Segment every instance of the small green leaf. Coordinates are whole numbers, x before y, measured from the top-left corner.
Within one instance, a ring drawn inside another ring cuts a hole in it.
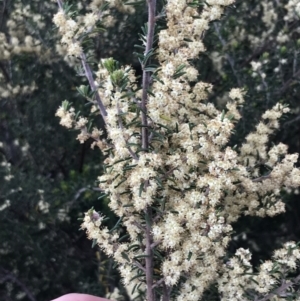
[[[133,295],[138,284],[139,283],[136,283],[133,288],[131,292],[132,296]]]
[[[139,197],[141,197],[143,189],[144,189],[144,182],[140,184],[139,191]]]
[[[223,109],[221,117],[221,121],[223,122],[225,115],[225,111]]]
[[[157,175],[155,178],[159,186],[163,188],[163,185],[161,180]]]
[[[144,258],[149,257],[149,255],[143,254],[135,256],[134,255],[134,259]]]
[[[118,242],[123,242],[121,241],[125,240],[131,236],[128,234],[125,235],[118,239]]]
[[[120,217],[116,224],[115,225],[109,232],[110,233],[111,233],[118,228],[123,219],[123,217]]]
[[[102,61],[102,63],[103,67],[107,69],[107,70],[110,74],[114,72],[114,71],[118,69],[118,62],[112,58],[108,58],[108,59]]]
[[[84,96],[82,97],[87,97],[89,94],[89,86],[83,85],[79,86],[81,87],[76,87],[76,88],[80,95]]]
[[[106,197],[107,196],[109,195],[107,194],[103,193],[105,194],[100,195],[98,198],[98,200]]]
[[[130,262],[130,260],[128,256],[124,251],[123,253],[122,251],[121,256],[129,262]]]
[[[70,104],[69,101],[65,100],[62,102],[62,107],[66,112],[68,109]]]
[[[93,249],[97,243],[97,239],[93,239],[92,246]]]

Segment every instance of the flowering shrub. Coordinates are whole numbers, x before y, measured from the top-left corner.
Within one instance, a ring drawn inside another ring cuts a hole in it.
[[[160,293],[175,299],[192,290],[196,299],[203,290],[201,300],[238,299],[297,299],[298,294],[297,246],[291,242],[299,240],[297,189],[297,173],[291,169],[296,158],[285,155],[289,145],[289,153],[299,152],[299,2],[287,0],[218,1],[191,1],[168,4],[158,1],[156,7],[153,47],[149,47],[147,26],[140,29],[141,24],[146,21],[147,10],[144,1],[134,1],[129,5],[121,1],[70,1],[63,3],[55,21],[60,23],[57,29],[53,25],[53,15],[57,13],[57,1],[4,0],[0,2],[0,183],[0,296],[6,300],[50,300],[64,293],[76,290],[101,295],[108,291],[112,301],[120,298],[114,288],[119,280],[112,268],[113,259],[127,277],[127,291],[131,298],[143,298],[147,288],[146,265],[146,230],[151,229],[153,260],[153,283],[156,299]],[[100,237],[107,237],[98,243],[108,255],[108,259],[78,233],[78,215],[92,206],[102,214],[90,210],[82,227],[88,227],[94,246]],[[74,131],[62,131],[54,115],[60,99],[68,99],[58,111],[61,123]],[[103,153],[107,158],[105,174],[102,167]],[[142,146],[143,138],[148,135],[148,149]],[[117,218],[105,208],[108,201]],[[95,185],[96,174],[100,176],[100,186]],[[248,251],[239,251],[241,247],[251,249],[252,259]],[[86,97],[88,104],[82,104],[82,96]],[[112,225],[121,217],[115,229]],[[97,202],[99,189],[103,192]],[[151,225],[147,227],[149,212]],[[172,230],[166,223],[174,223]],[[78,139],[72,139],[78,130]],[[136,53],[131,55],[137,43]],[[284,209],[288,213],[279,215]]]
[[[56,113],[63,126],[80,130],[77,140],[81,143],[93,139],[92,148],[98,147],[106,157],[104,162],[105,172],[99,178],[99,186],[105,196],[109,197],[109,207],[120,219],[111,230],[106,225],[106,217],[92,209],[86,213],[81,227],[86,230],[88,236],[109,256],[113,257],[121,274],[125,287],[130,288],[129,294],[152,301],[161,298],[165,300],[205,300],[215,285],[221,300],[268,300],[276,298],[298,298],[299,276],[292,277],[300,257],[299,247],[293,242],[289,242],[275,252],[272,259],[261,264],[258,270],[252,269],[250,252],[242,248],[238,249],[233,257],[228,257],[227,248],[234,230],[232,224],[244,215],[263,217],[276,215],[285,211],[285,206],[281,199],[281,190],[286,189],[296,189],[300,183],[300,170],[294,166],[299,155],[287,153],[287,147],[281,143],[270,146],[269,138],[279,127],[279,119],[290,109],[281,103],[277,103],[263,114],[254,131],[249,133],[241,146],[233,147],[229,143],[235,126],[241,117],[240,109],[247,94],[235,70],[233,60],[228,54],[226,57],[238,82],[236,86],[228,90],[224,111],[219,110],[209,98],[213,93],[213,85],[200,80],[201,76],[192,62],[206,51],[204,37],[212,26],[223,42],[217,22],[229,7],[233,8],[234,0],[181,1],[169,0],[159,12],[156,0],[148,0],[148,21],[141,36],[141,52],[137,53],[142,69],[141,84],[131,66],[121,66],[112,58],[102,59],[93,72],[88,58],[92,54],[86,45],[105,24],[113,7],[134,14],[134,8],[119,1],[110,1],[106,7],[101,1],[91,1],[86,15],[76,17],[69,6],[58,0],[59,10],[53,18],[69,55],[77,57],[90,86],[81,85],[78,90],[92,105],[90,115],[84,116],[65,100]],[[266,39],[274,29],[272,23],[277,13],[271,14],[273,1],[262,3],[264,10],[263,20],[267,28],[261,39]],[[251,60],[253,76],[259,79],[268,100],[270,95],[262,63]],[[285,22],[292,22],[297,16],[298,4],[290,0],[286,5]],[[279,44],[289,41],[288,33],[281,29],[276,40]],[[105,127],[92,126],[91,120],[100,115]],[[258,45],[261,41],[252,36],[252,45]],[[164,20],[164,26],[157,26],[160,19]]]

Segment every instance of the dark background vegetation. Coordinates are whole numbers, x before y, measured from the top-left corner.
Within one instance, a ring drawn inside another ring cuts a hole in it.
[[[32,14],[39,14],[47,26],[40,28],[28,17],[20,18],[19,25],[29,34],[40,40],[44,49],[51,49],[52,57],[43,61],[38,54],[28,52],[12,55],[9,60],[0,59],[0,87],[24,85],[35,81],[37,88],[33,93],[0,98],[0,142],[4,143],[0,150],[0,207],[9,200],[10,206],[0,211],[0,300],[47,301],[69,292],[83,292],[103,296],[118,285],[118,275],[112,268],[112,262],[87,240],[85,234],[79,230],[82,213],[93,207],[114,219],[107,207],[107,199],[98,200],[99,194],[96,181],[101,172],[102,155],[99,151],[90,149],[90,141],[80,145],[76,138],[76,133],[60,126],[54,112],[65,98],[83,112],[88,109],[84,104],[84,100],[77,92],[75,87],[87,81],[79,75],[54,51],[58,38],[51,20],[57,9],[55,2],[46,5],[44,1],[3,0],[0,4],[0,31],[10,41],[10,34],[6,24],[18,7],[28,7]],[[195,63],[200,72],[199,80],[214,83],[214,91],[210,98],[219,108],[223,105],[220,98],[233,87],[243,87],[247,90],[246,103],[242,111],[243,117],[230,144],[241,144],[244,138],[254,127],[263,112],[279,101],[289,104],[292,110],[281,123],[283,127],[271,139],[271,143],[283,142],[288,144],[291,152],[300,152],[299,115],[299,97],[300,87],[297,70],[299,46],[298,33],[291,34],[300,24],[298,19],[291,23],[282,20],[285,14],[284,5],[287,1],[281,1],[279,6],[274,5],[279,17],[274,30],[268,39],[262,40],[257,47],[252,47],[247,39],[241,40],[234,34],[236,28],[242,28],[258,38],[266,29],[261,19],[263,10],[258,0],[247,1],[246,5],[239,0],[235,6],[228,9],[222,21],[214,23],[204,37],[207,50]],[[234,225],[235,233],[229,249],[230,254],[239,247],[249,248],[253,253],[253,262],[257,264],[271,255],[273,250],[288,240],[300,241],[300,217],[299,198],[297,194],[282,191],[287,210],[285,215],[264,219],[249,217],[242,218]],[[106,34],[101,34],[94,39],[94,55],[96,63],[101,58],[112,56],[124,64],[132,64],[139,74],[140,70],[134,52],[134,45],[140,43],[137,34],[146,19],[145,5],[139,4],[136,15],[128,16],[113,10],[117,21],[114,27],[108,29]],[[264,67],[268,88],[256,90],[261,83],[260,77],[252,78],[251,61],[264,61],[267,57],[269,61]],[[289,40],[283,46],[276,43],[276,36],[283,26],[289,35]],[[217,71],[212,52],[217,52],[221,58],[222,72]],[[274,70],[281,59],[287,59],[287,63],[281,66],[280,76]],[[38,204],[42,199],[49,204],[49,209],[41,209]],[[14,177],[9,181],[4,179],[9,173]],[[164,26],[163,20],[159,26]],[[234,38],[237,42],[231,43]]]

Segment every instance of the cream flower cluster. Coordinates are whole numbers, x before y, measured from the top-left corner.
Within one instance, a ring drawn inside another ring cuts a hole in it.
[[[76,39],[77,38],[84,32],[84,28],[80,27],[81,28],[79,32],[78,33],[79,28],[77,22],[74,20],[70,18],[69,20],[64,11],[60,10],[59,12],[54,15],[53,20],[54,24],[59,28],[59,31],[62,36],[61,40],[63,44],[67,45],[67,50],[69,55],[77,56],[77,57],[81,55],[82,53],[82,48],[80,44]]]
[[[119,264],[118,268],[123,279],[124,284],[127,288],[139,285],[142,290],[146,289],[140,278],[132,279],[132,266],[138,267],[139,265],[138,261],[134,261],[134,257],[143,255],[142,250],[137,250],[130,252],[127,251],[128,245],[123,243],[123,244],[118,243],[119,235],[118,233],[111,234],[107,227],[102,226],[104,216],[99,215],[96,211],[90,209],[85,215],[83,222],[81,226],[87,232],[88,238],[94,240],[104,252],[108,255],[113,257]],[[137,245],[139,241],[132,241],[133,245]],[[138,219],[135,218],[135,223],[138,223]],[[131,261],[131,265],[127,264]]]
[[[170,291],[179,284],[174,300],[201,300],[203,294],[217,279],[225,300],[243,300],[243,285],[265,294],[275,282],[266,276],[271,271],[268,264],[262,265],[257,279],[262,281],[263,286],[253,287],[244,271],[251,271],[250,252],[240,249],[224,268],[222,264],[232,231],[231,224],[242,215],[272,216],[284,211],[284,205],[280,198],[281,188],[293,188],[300,185],[300,171],[294,167],[298,155],[287,155],[287,147],[281,144],[268,148],[269,135],[277,129],[281,115],[289,110],[280,103],[264,114],[255,131],[247,136],[246,141],[239,150],[229,147],[228,142],[236,123],[241,117],[238,108],[244,101],[245,92],[237,87],[230,91],[226,109],[222,112],[206,100],[214,87],[210,84],[197,81],[197,70],[189,63],[206,49],[202,41],[210,22],[220,18],[226,6],[233,4],[231,0],[209,0],[200,11],[185,0],[169,0],[166,5],[167,28],[159,32],[159,45],[157,56],[161,67],[153,81],[147,100],[148,150],[141,149],[141,90],[137,91],[135,74],[128,66],[118,67],[113,59],[104,59],[98,67],[96,83],[98,92],[107,112],[106,120],[107,140],[95,139],[97,145],[107,156],[105,162],[105,173],[99,177],[99,186],[109,198],[109,206],[120,218],[119,222],[125,227],[129,236],[125,242],[121,239],[118,227],[108,231],[103,218],[93,210],[86,213],[82,227],[95,242],[110,256],[116,260],[125,286],[134,284],[145,290],[145,270],[147,239],[151,238],[151,247],[154,254],[154,287],[166,286]],[[80,129],[82,136],[78,139],[84,142],[89,135],[86,131],[87,119],[74,120],[75,112],[61,107],[57,113],[63,125]],[[76,27],[76,32],[82,29],[66,18],[63,12],[59,12],[54,20],[64,34]],[[148,208],[152,208],[152,215],[147,214]],[[151,223],[151,233],[146,232]]]
[[[291,22],[295,20],[298,20],[300,15],[300,5],[299,1],[295,0],[289,0],[287,4],[285,6],[286,11],[287,9],[287,14],[284,18],[285,21]]]
[[[105,63],[115,63],[114,59],[108,58],[110,59],[102,59],[102,60],[98,67],[96,82],[98,86],[97,90],[107,110],[106,125],[109,138],[111,139],[110,144],[114,145],[114,148],[118,154],[123,159],[131,155],[131,152],[135,152],[139,143],[138,133],[140,129],[135,126],[134,119],[136,119],[136,114],[132,112],[133,104],[129,103],[134,99],[128,99],[126,95],[128,92],[137,89],[135,73],[130,66],[125,66],[110,72],[104,66]],[[126,79],[126,83],[123,88],[118,87],[118,79],[121,80]],[[118,168],[122,168],[123,165],[120,163]],[[133,122],[133,123],[129,128],[128,125]]]
[[[75,109],[72,107],[68,110],[67,110],[62,106],[60,107],[59,107],[55,115],[61,118],[60,123],[61,125],[66,127],[68,128],[72,128],[75,116],[75,112],[74,114]]]
[[[101,231],[99,231],[99,227],[103,224],[102,223],[104,216],[99,215],[96,211],[90,210],[85,215],[82,227],[85,228],[89,238],[92,239],[96,240],[100,247],[105,250],[108,255],[113,255],[114,251],[114,243],[118,237],[119,236],[111,236],[107,227],[102,227]]]
[[[197,81],[198,71],[187,61],[197,57],[200,53],[205,51],[205,47],[202,41],[205,32],[209,26],[209,22],[220,18],[223,12],[225,7],[233,3],[233,0],[213,1],[207,1],[207,5],[205,4],[201,13],[189,6],[189,3],[183,0],[179,1],[168,1],[166,10],[168,21],[168,28],[159,32],[159,42],[158,57],[162,66],[161,72],[159,73],[160,81],[154,83],[152,92],[156,95],[149,97],[148,109],[150,117],[156,122],[166,125],[175,125],[178,120],[182,122],[186,115],[193,123],[197,124],[204,118],[196,111],[211,110],[215,110],[209,105],[194,102],[201,100],[205,100],[211,88],[209,84],[199,82],[192,90],[188,82]],[[185,66],[185,74],[175,79],[176,72],[181,66]]]
[[[81,44],[82,40],[84,34],[90,34],[93,30],[96,24],[101,18],[102,16],[99,9],[96,5],[92,5],[84,16],[80,16],[74,19],[69,15],[67,14],[61,9],[54,15],[53,20],[54,24],[57,26],[62,37],[60,42],[67,48],[67,52],[69,56],[73,56],[78,57],[82,54],[82,48]]]
[[[268,136],[274,132],[274,130],[278,129],[279,125],[278,119],[285,113],[289,112],[289,108],[285,107],[280,104],[276,104],[272,109],[267,111],[263,114],[262,119],[266,122],[261,122],[256,126],[256,130],[248,135],[246,138],[246,142],[242,145],[241,150],[241,154],[243,158],[245,164],[250,167],[254,167],[258,162],[267,161],[267,150]]]
[[[251,299],[251,296],[255,296],[257,300],[262,300],[265,295],[271,292],[273,292],[267,300],[272,300],[276,295],[281,296],[286,296],[289,291],[293,288],[294,283],[286,278],[289,273],[294,271],[300,259],[300,250],[295,242],[288,242],[284,244],[283,248],[275,251],[272,260],[264,261],[259,267],[258,272],[254,273],[253,268],[250,262],[251,256],[249,250],[241,249],[237,249],[235,256],[230,259],[223,267],[222,275],[218,280],[218,289],[220,293],[222,301],[232,301],[247,300],[247,294]]]
[[[78,134],[77,139],[81,143],[83,143],[90,138],[94,140],[91,147],[94,148],[95,145],[98,145],[100,147],[103,143],[99,137],[103,135],[103,131],[95,127],[91,130],[93,131],[88,131],[87,125],[88,121],[88,119],[84,117],[80,116],[79,116],[76,121],[75,116],[75,109],[71,106],[68,110],[65,106],[60,106],[57,111],[55,115],[59,117],[60,119],[60,124],[68,128],[74,128],[80,130],[80,134]]]
[[[57,49],[60,54],[64,54],[64,48],[68,49],[67,50],[67,55],[72,56],[79,57],[82,53],[82,47],[81,43],[84,35],[88,34],[91,36],[97,22],[101,20],[108,27],[114,24],[114,19],[110,11],[106,12],[100,10],[107,2],[109,5],[109,9],[115,8],[121,12],[126,14],[130,14],[135,12],[133,6],[127,5],[122,1],[118,0],[102,1],[104,0],[93,0],[87,6],[87,13],[82,16],[80,15],[75,18],[73,18],[61,9],[54,15],[53,20],[54,23],[58,28],[61,35],[61,42],[63,46],[63,49],[57,45]],[[77,6],[82,6],[81,1]]]

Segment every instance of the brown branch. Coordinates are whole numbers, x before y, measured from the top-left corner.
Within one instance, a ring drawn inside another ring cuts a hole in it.
[[[94,80],[92,72],[90,67],[86,60],[86,57],[84,53],[82,52],[80,57],[81,59],[82,64],[85,71],[85,74],[87,78],[92,91],[95,91],[95,95],[97,103],[104,121],[105,124],[105,118],[107,115],[106,109],[102,101],[98,92],[97,93],[97,88],[94,82]]]

